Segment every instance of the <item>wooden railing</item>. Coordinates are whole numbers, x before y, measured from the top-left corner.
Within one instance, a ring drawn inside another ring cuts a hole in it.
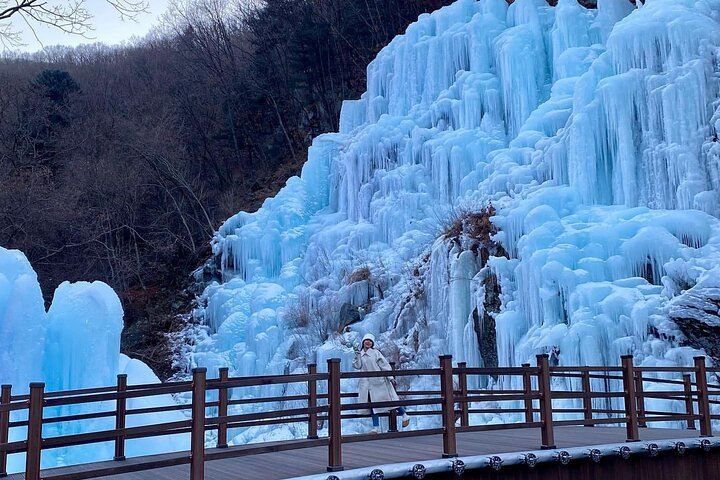
[[[441,417],[437,428],[414,429],[398,432],[395,412],[388,413],[388,432],[380,435],[342,435],[343,421],[365,416],[354,411],[370,408],[370,403],[355,403],[357,393],[343,392],[342,382],[354,379],[387,376],[388,372],[341,372],[340,359],[329,359],[327,373],[317,373],[316,365],[308,365],[308,374],[229,378],[227,368],[220,369],[218,378],[208,379],[206,368],[193,369],[192,381],[142,385],[127,385],[127,377],[119,374],[116,386],[59,392],[45,392],[43,383],[31,383],[29,395],[12,395],[10,386],[2,386],[0,398],[0,476],[6,476],[8,454],[26,453],[25,479],[40,480],[41,453],[46,449],[114,442],[114,464],[66,476],[75,480],[190,463],[191,480],[204,479],[204,461],[268,451],[324,446],[328,448],[328,471],[343,470],[342,446],[347,443],[392,437],[443,434],[443,457],[457,457],[457,433],[500,429],[539,428],[541,448],[555,448],[554,427],[570,425],[592,427],[598,425],[625,424],[628,442],[640,441],[639,429],[655,422],[681,422],[689,429],[699,428],[701,436],[712,436],[711,420],[720,419],[720,415],[711,415],[710,405],[719,405],[720,387],[717,383],[719,369],[706,369],[704,357],[696,357],[694,367],[635,367],[630,356],[623,356],[620,367],[549,367],[548,355],[538,355],[536,366],[493,368],[468,368],[463,362],[453,368],[451,356],[441,356],[439,368],[392,371],[395,378],[429,376],[437,389],[421,391],[398,391],[401,401],[374,403],[373,407],[408,407],[409,415]],[[228,447],[228,431],[233,428],[307,422],[307,438],[266,447]],[[190,451],[168,456],[150,457],[144,462],[126,462],[125,447],[127,440],[190,433]],[[71,435],[45,436],[42,427],[63,422],[81,422],[103,418],[114,419],[115,428]],[[232,398],[231,391],[239,387],[300,384],[307,394],[254,398]],[[191,404],[127,409],[127,399],[191,393]],[[190,419],[165,423],[126,427],[127,416],[189,410]],[[114,401],[114,409],[87,413],[48,415],[73,405],[107,405]],[[515,389],[471,389],[468,379],[477,377],[503,379],[495,385],[523,386]],[[646,410],[647,399],[665,399],[682,406],[683,412]],[[474,414],[496,414],[503,416],[503,424],[471,424]],[[231,407],[245,404],[272,405],[254,413],[231,413]],[[9,442],[9,431],[14,428],[27,428],[26,440]],[[216,431],[215,448],[206,448],[208,431]],[[318,422],[329,427],[323,436],[319,435]],[[553,405],[553,401],[574,404],[579,408]],[[612,399],[621,399],[622,408],[613,407]],[[593,384],[602,384],[603,389],[592,389]],[[714,378],[711,386],[708,382],[708,374]]]

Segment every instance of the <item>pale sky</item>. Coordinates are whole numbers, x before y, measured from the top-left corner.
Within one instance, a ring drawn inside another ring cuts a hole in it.
[[[36,33],[44,46],[60,45],[75,46],[80,44],[100,42],[110,45],[117,44],[129,39],[133,36],[142,37],[155,25],[166,10],[170,0],[149,0],[150,10],[149,14],[139,14],[136,21],[127,20],[122,22],[117,11],[103,0],[88,0],[85,6],[93,14],[94,18],[92,22],[95,30],[88,33],[88,38],[64,33],[59,30],[48,27],[33,25]],[[42,48],[21,18],[16,16],[11,18],[15,29],[22,30],[23,41],[27,46],[19,47],[19,51],[34,52]]]

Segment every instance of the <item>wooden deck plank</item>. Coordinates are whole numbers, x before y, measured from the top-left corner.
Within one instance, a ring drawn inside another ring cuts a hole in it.
[[[256,480],[276,480],[326,472],[327,446],[314,446],[297,450],[286,450],[257,453],[239,457],[214,460],[206,462],[206,480],[230,480],[244,478],[252,478]],[[442,458],[442,435],[436,435],[411,437],[372,440],[343,444],[343,462],[346,469],[362,468],[377,465],[400,462],[423,461]],[[537,450],[540,444],[540,433],[538,429],[515,429],[478,432],[464,432],[457,435],[458,451],[461,456],[497,454]],[[560,427],[555,429],[555,437],[558,448],[564,448],[625,442],[626,429],[614,427]],[[189,480],[189,465],[174,466],[110,476],[96,477],[101,480]],[[680,430],[644,428],[639,431],[642,440],[659,440],[663,439],[697,437],[699,432],[693,430]],[[100,464],[81,465],[43,471],[43,477],[49,480],[58,475],[66,475],[114,463],[104,462]],[[168,454],[155,457],[164,459],[180,457],[184,454]],[[25,480],[22,474],[9,475],[8,480]],[[126,461],[140,463],[148,458],[139,458]]]

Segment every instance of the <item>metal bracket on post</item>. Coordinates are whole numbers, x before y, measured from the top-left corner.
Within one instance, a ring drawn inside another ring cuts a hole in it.
[[[452,458],[458,456],[457,450],[456,439],[454,400],[454,390],[452,364],[452,355],[444,355],[440,357],[440,364],[442,407],[443,429],[443,458]]]

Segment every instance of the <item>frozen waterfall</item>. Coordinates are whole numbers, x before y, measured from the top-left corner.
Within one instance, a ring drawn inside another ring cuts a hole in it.
[[[420,19],[387,46],[368,67],[367,91],[360,99],[344,102],[339,132],[316,138],[303,171],[256,213],[240,213],[226,221],[213,240],[214,253],[221,260],[222,278],[207,287],[196,316],[207,325],[198,338],[190,363],[212,368],[228,366],[233,374],[271,374],[304,369],[304,362],[349,355],[348,345],[367,331],[380,335],[380,342],[403,366],[435,365],[439,354],[448,353],[472,366],[532,363],[536,354],[558,348],[560,364],[618,364],[620,354],[633,354],[638,365],[687,365],[698,351],[683,345],[684,335],[667,314],[672,300],[720,264],[720,142],[720,0],[649,0],[638,9],[625,0],[599,0],[597,10],[587,10],[574,0],[561,0],[552,8],[542,0],[462,0]],[[440,234],[454,215],[491,206],[501,253],[482,258],[474,248]],[[476,328],[483,317],[494,330],[494,346]],[[492,292],[499,306],[492,311],[485,308]],[[497,292],[487,291],[488,278],[497,284]]]

